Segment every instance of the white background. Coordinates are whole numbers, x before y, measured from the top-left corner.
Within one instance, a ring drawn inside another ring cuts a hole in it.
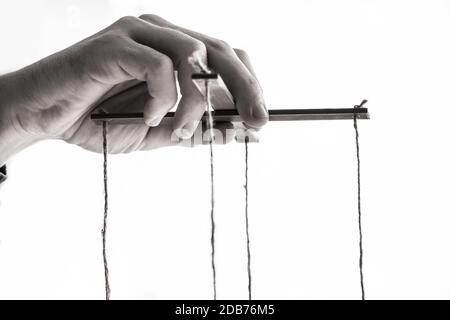
[[[12,71],[68,46],[108,25],[121,16],[155,13],[177,24],[215,36],[249,52],[264,89],[267,105],[274,107],[351,107],[365,97],[373,120],[360,122],[362,173],[362,198],[366,291],[368,299],[450,299],[450,159],[449,146],[450,0],[328,1],[306,1],[117,1],[10,1],[0,0],[1,72]],[[253,257],[254,299],[360,299],[354,134],[351,121],[336,122],[283,123],[269,124],[260,134],[260,144],[250,146],[250,229]],[[0,298],[49,298],[102,299],[104,295],[100,232],[103,212],[102,156],[56,141],[46,141],[30,147],[9,161],[9,178],[0,191]],[[212,277],[210,267],[209,162],[207,146],[193,149],[172,148],[110,157],[110,211],[108,251],[113,299],[212,298]],[[216,196],[218,298],[246,298],[246,262],[244,218],[244,145],[233,143],[216,149]]]

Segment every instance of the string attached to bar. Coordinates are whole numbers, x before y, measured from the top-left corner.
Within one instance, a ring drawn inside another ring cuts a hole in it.
[[[111,293],[109,282],[109,274],[106,247],[107,224],[108,212],[108,188],[107,165],[107,156],[108,152],[107,135],[107,122],[103,120],[102,125],[103,147],[103,169],[104,191],[104,206],[103,227],[101,231],[102,237],[102,250],[104,267],[105,287],[105,296],[106,300],[110,300],[110,291]]]
[[[245,213],[246,229],[247,251],[247,263],[248,285],[248,296],[249,300],[252,300],[252,285],[251,262],[250,239],[249,232],[249,228],[248,205],[248,167],[249,169],[248,160],[248,148],[249,138],[247,135],[245,138],[245,182],[244,186],[245,192]]]
[[[213,148],[214,138],[213,125],[212,108],[210,98],[210,93],[208,80],[205,80],[205,96],[207,112],[208,116],[207,119],[207,129],[210,135],[209,137],[210,159],[210,177],[211,191],[210,189],[211,197],[211,210],[210,214],[211,224],[211,264],[213,276],[213,289],[214,301],[217,297],[216,282],[216,277],[215,254],[215,219],[214,212],[215,208],[214,193],[214,157]]]
[[[213,279],[213,292],[214,300],[217,300],[216,277],[215,248],[215,201],[214,178],[214,150],[213,146],[215,138],[214,134],[212,110],[210,91],[208,80],[214,77],[204,77],[206,107],[207,115],[207,129],[209,133],[210,165],[210,181],[211,187],[210,191],[211,207],[210,215],[211,227],[211,263]],[[104,269],[105,287],[105,294],[106,300],[109,300],[111,291],[109,281],[109,272],[106,246],[107,240],[108,198],[108,164],[107,160],[108,150],[108,146],[107,133],[108,125],[107,121],[102,121],[103,153],[103,169],[104,191],[104,204],[103,227],[101,231],[102,237],[102,249]],[[357,122],[358,112],[353,112],[353,124],[355,132],[356,153],[357,167],[357,188],[358,210],[359,244],[359,263],[361,292],[362,300],[365,300],[365,296],[363,266],[363,242],[362,225],[361,202],[361,186],[360,163],[360,158],[359,135]],[[244,186],[245,192],[245,212],[247,253],[248,299],[252,301],[252,281],[250,240],[249,229],[249,205],[248,186],[249,156],[248,149],[249,137],[245,136],[245,182]],[[355,110],[362,107],[368,100],[363,100],[359,105],[354,105]]]
[[[360,167],[360,156],[359,139],[359,135],[357,123],[357,115],[358,114],[354,113],[353,118],[353,124],[355,132],[356,155],[357,165],[357,186],[358,216],[359,238],[359,262],[360,278],[361,294],[362,300],[365,300],[364,278],[363,269],[363,240],[361,215],[361,190]],[[363,100],[360,105],[355,105],[354,109],[361,108],[367,101],[367,100]]]

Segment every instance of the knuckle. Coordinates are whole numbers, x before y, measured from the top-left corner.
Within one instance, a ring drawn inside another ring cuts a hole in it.
[[[96,38],[96,43],[101,46],[112,46],[121,44],[124,42],[125,38],[122,34],[113,32],[106,32],[108,33],[104,33],[101,37]]]
[[[235,53],[239,56],[237,57],[241,57],[248,58],[248,54],[245,50],[238,48],[234,48]]]
[[[139,16],[139,18],[144,20],[151,21],[155,21],[161,19],[158,15],[152,14],[143,14]]]
[[[121,27],[127,27],[131,25],[134,25],[138,19],[139,18],[137,18],[133,16],[124,16],[115,22],[115,25],[117,25]]]
[[[188,43],[185,54],[184,55],[187,60],[187,63],[191,64],[195,64],[200,63],[200,65],[206,65],[207,57],[207,50],[206,46],[202,41],[195,39],[194,39]]]
[[[158,56],[158,57],[155,61],[154,66],[155,68],[155,72],[160,74],[163,73],[173,73],[174,69],[173,63],[171,59],[167,56],[162,54]]]
[[[148,20],[150,19],[150,15],[148,14],[141,14],[139,17],[139,19]]]
[[[232,47],[225,41],[218,39],[209,39],[208,42],[208,48],[209,46],[212,50],[219,51],[232,51]]]
[[[206,57],[207,51],[206,45],[201,41],[196,39],[194,39],[190,44],[189,48],[190,52],[190,54],[195,56]]]

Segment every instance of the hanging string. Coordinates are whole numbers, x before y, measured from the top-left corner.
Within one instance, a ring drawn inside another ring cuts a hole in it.
[[[361,196],[360,162],[359,134],[358,130],[357,121],[357,116],[354,112],[353,118],[353,122],[355,133],[356,152],[357,164],[357,190],[358,212],[359,239],[359,264],[360,276],[361,294],[362,300],[365,300],[364,280],[363,269],[363,237],[362,233],[361,210]],[[363,100],[360,105],[356,105],[355,108],[359,108],[363,106],[368,100]]]
[[[211,211],[210,215],[211,221],[211,263],[213,275],[213,289],[214,301],[217,297],[216,282],[216,277],[215,254],[215,227],[214,208],[215,210],[214,201],[214,159],[213,148],[214,138],[213,125],[213,121],[210,98],[209,85],[208,80],[205,80],[205,93],[206,105],[208,117],[208,122],[207,130],[209,130],[209,134],[210,162],[210,168],[211,200]]]
[[[250,240],[249,234],[249,230],[248,207],[248,147],[249,137],[245,137],[245,183],[244,187],[245,191],[245,214],[246,226],[247,248],[247,263],[248,285],[248,294],[249,300],[252,300],[252,286],[251,263]]]
[[[104,206],[103,229],[101,230],[102,238],[102,243],[103,247],[102,251],[103,255],[104,270],[105,284],[105,293],[106,301],[110,299],[109,273],[108,266],[106,250],[106,236],[107,228],[108,206],[108,191],[107,168],[107,155],[108,151],[107,140],[107,122],[103,121],[102,125],[103,143],[103,169],[104,191]]]

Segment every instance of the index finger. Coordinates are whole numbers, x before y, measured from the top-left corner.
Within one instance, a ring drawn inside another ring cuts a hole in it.
[[[143,15],[140,18],[159,26],[169,28],[180,31],[188,35],[201,41],[206,45],[208,53],[208,64],[212,69],[220,74],[235,100],[236,107],[244,123],[248,126],[255,128],[259,128],[268,122],[268,112],[266,108],[262,91],[258,81],[239,58],[231,46],[220,40],[175,25],[155,15]]]

